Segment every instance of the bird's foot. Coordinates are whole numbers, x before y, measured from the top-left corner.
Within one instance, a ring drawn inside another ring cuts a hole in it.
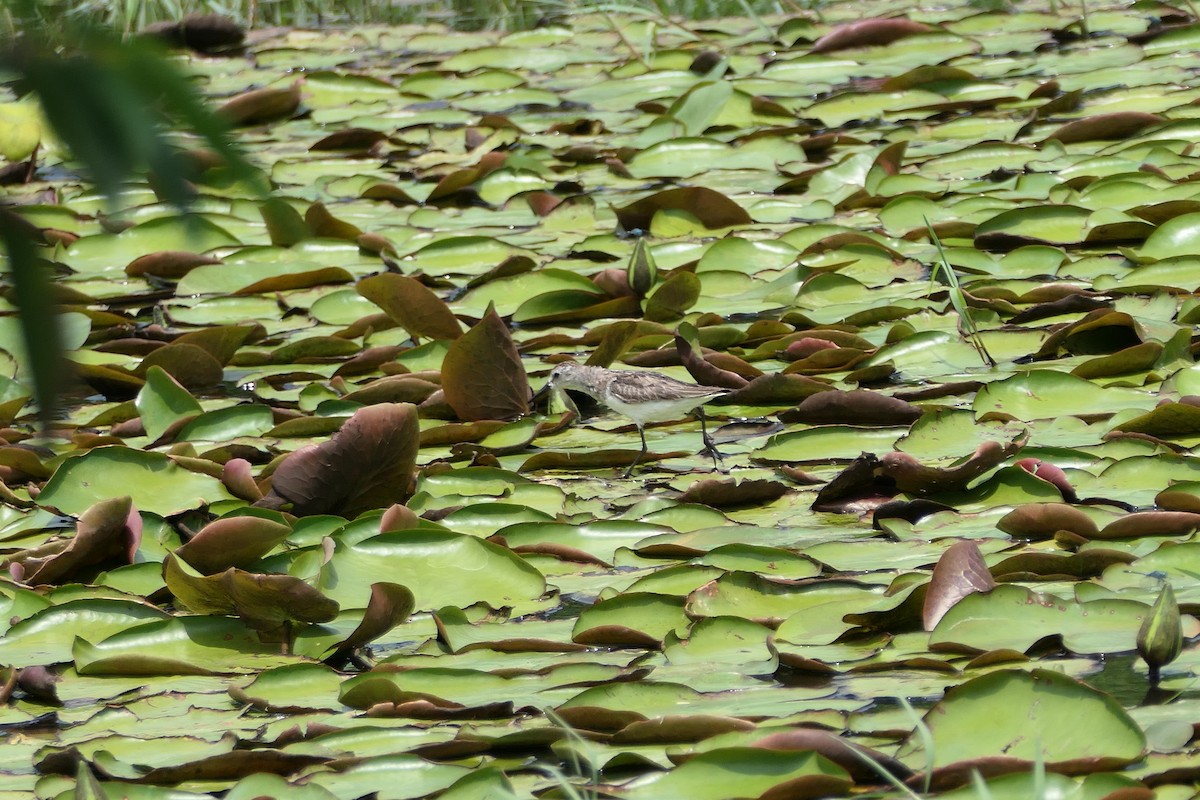
[[[723,466],[723,456],[716,447],[715,443],[710,439],[705,437],[705,447],[701,450],[701,454],[708,454],[713,460],[713,468],[723,474],[728,474],[729,470]]]

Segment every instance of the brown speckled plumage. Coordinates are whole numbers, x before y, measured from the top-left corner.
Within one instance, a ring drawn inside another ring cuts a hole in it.
[[[715,467],[718,453],[707,433],[702,407],[707,402],[729,393],[728,389],[686,383],[655,372],[643,370],[612,370],[569,362],[556,365],[550,376],[549,385],[556,389],[567,389],[583,393],[632,420],[637,425],[641,439],[642,449],[626,472],[627,477],[647,451],[644,430],[645,423],[679,418],[694,410],[701,421],[705,449],[713,455]]]

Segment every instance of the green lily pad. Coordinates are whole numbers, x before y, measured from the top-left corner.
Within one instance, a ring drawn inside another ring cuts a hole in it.
[[[78,516],[94,503],[115,496],[130,495],[136,508],[166,516],[217,502],[234,499],[218,480],[207,475],[187,470],[165,455],[118,446],[98,447],[61,463],[39,495],[39,503]]]
[[[497,608],[535,601],[546,589],[545,579],[537,570],[506,549],[468,535],[437,531],[415,529],[384,534],[359,541],[351,545],[339,545],[321,577],[320,586],[325,594],[346,608],[364,608],[368,597],[364,588],[377,581],[401,583],[414,593],[416,610],[430,610],[449,605],[467,606],[481,601]]]
[[[1002,585],[989,592],[970,594],[952,607],[942,618],[930,636],[930,646],[936,649],[964,649],[968,652],[1007,649],[1025,651],[1046,636],[1061,636],[1066,647],[1076,653],[1108,653],[1132,650],[1138,629],[1149,609],[1144,604],[1129,600],[1097,600],[1084,603],[1038,594],[1019,586]]]
[[[1146,741],[1139,727],[1111,697],[1065,675],[1047,670],[1002,670],[967,681],[949,691],[924,720],[931,732],[930,755],[936,767],[992,756],[1002,756],[1027,764],[1035,761],[1046,764],[1075,763],[1093,765],[1092,769],[1113,769],[1141,758]],[[920,737],[912,737],[901,750],[900,758],[923,757]],[[977,725],[980,714],[986,716],[990,724],[982,729]],[[966,736],[962,728],[965,723],[973,732]]]

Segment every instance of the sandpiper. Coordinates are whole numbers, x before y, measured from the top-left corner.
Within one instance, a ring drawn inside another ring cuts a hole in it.
[[[583,393],[632,420],[637,426],[641,441],[641,450],[623,475],[628,478],[648,449],[644,433],[645,423],[677,419],[694,410],[701,422],[705,451],[712,455],[715,469],[719,453],[707,432],[702,405],[731,391],[724,388],[685,383],[653,371],[613,370],[563,361],[552,370],[547,387],[558,390],[567,389]]]

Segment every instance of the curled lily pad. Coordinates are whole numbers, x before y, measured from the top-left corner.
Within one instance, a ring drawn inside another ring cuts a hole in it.
[[[1066,123],[1048,136],[1047,141],[1056,140],[1065,144],[1086,141],[1123,139],[1134,135],[1148,127],[1162,123],[1164,119],[1159,115],[1135,111],[1125,111],[1086,117]]]
[[[78,579],[114,565],[132,563],[141,539],[143,521],[127,496],[98,502],[81,515],[74,535],[60,552],[22,559],[19,554],[10,561],[10,572],[13,564],[19,564],[23,582],[32,585],[61,583],[68,579]]]
[[[299,579],[286,575],[268,575],[252,573],[232,567],[217,575],[205,577],[194,572],[172,554],[164,562],[164,577],[168,587],[180,602],[196,613],[240,616],[252,627],[258,630],[274,630],[290,622],[327,622],[335,617],[339,608],[338,603]]]
[[[287,117],[295,112],[301,101],[301,81],[296,81],[286,88],[265,88],[248,91],[230,98],[215,111],[234,126],[254,125]]]
[[[408,618],[415,606],[415,599],[412,591],[402,585],[386,582],[372,583],[370,590],[370,599],[359,624],[346,639],[341,642],[325,660],[334,664],[344,660],[355,650],[368,644],[384,634]]]
[[[747,212],[726,196],[714,190],[702,187],[688,187],[664,190],[622,208],[615,209],[619,223],[626,230],[649,230],[651,221],[655,214],[661,211],[680,210],[693,216],[707,229],[718,229],[750,223],[751,219]]]
[[[811,52],[817,54],[852,48],[886,45],[903,38],[931,31],[930,26],[901,17],[890,17],[886,18],[867,19],[838,26],[820,39],[813,45]]]
[[[410,334],[438,339],[456,339],[462,335],[461,326],[448,306],[429,289],[418,281],[412,278],[391,273],[385,273],[360,280],[357,286],[358,292],[381,308]]]
[[[296,450],[282,462],[273,474],[270,492],[255,505],[271,509],[287,508],[296,515],[336,513],[351,517],[368,510],[386,507],[408,496],[419,443],[419,434],[415,406],[389,403],[370,406],[357,411],[329,441]]]
[[[442,384],[447,400],[461,420],[510,419],[528,412],[531,394],[525,370],[508,329],[494,309],[490,309],[476,326],[452,343],[442,366]]]
[[[230,567],[248,567],[284,540],[291,532],[291,527],[272,520],[254,516],[236,516],[216,520],[203,528],[185,544],[173,552],[205,576],[221,572]]]
[[[970,541],[960,541],[950,546],[940,559],[934,569],[924,602],[923,621],[926,630],[933,630],[939,621],[954,604],[973,592],[986,592],[995,587],[995,581],[988,570],[977,544]]]

